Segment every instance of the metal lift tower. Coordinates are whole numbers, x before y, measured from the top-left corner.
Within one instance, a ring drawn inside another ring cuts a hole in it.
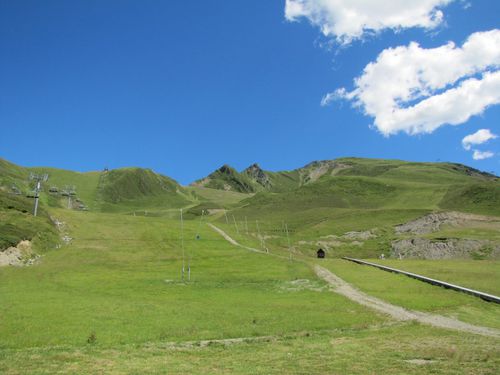
[[[48,179],[48,174],[39,175],[39,174],[30,173],[30,180],[35,181],[35,185],[33,197],[35,199],[33,215],[37,217],[37,213],[39,201],[39,194],[41,190],[41,181],[46,182]]]

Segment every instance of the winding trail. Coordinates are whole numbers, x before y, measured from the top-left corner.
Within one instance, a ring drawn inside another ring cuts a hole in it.
[[[265,251],[245,246],[240,244],[232,238],[225,232],[221,229],[210,223],[208,223],[208,225],[222,236],[230,243],[234,245],[245,249],[251,251],[259,253],[267,254]]]
[[[440,315],[405,309],[403,307],[391,304],[375,297],[370,296],[359,290],[325,268],[318,265],[314,265],[314,273],[333,287],[333,291],[346,297],[355,302],[370,308],[380,313],[386,314],[399,321],[409,321],[413,320],[428,325],[440,328],[449,329],[491,337],[500,338],[500,330],[492,328],[474,325],[451,318]],[[230,243],[234,245],[251,251],[265,254],[265,252],[260,250],[241,245],[221,229],[212,224],[207,224],[213,229],[221,235]]]

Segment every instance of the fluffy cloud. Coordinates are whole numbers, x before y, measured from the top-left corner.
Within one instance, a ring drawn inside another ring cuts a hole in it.
[[[500,29],[471,34],[461,48],[451,42],[438,48],[426,49],[413,41],[410,45],[387,49],[381,52],[375,61],[368,64],[361,75],[354,80],[354,91],[347,91],[343,88],[328,94],[322,100],[323,106],[335,99],[342,98],[350,101],[374,119],[374,126],[386,136],[400,132],[411,134],[430,133],[445,124],[458,125],[467,121],[470,117],[481,113],[489,106],[500,103]]]
[[[484,151],[474,150],[473,155],[473,159],[476,160],[481,160],[485,159],[490,158],[495,155],[493,154],[495,153],[488,151]]]
[[[440,24],[443,18],[443,13],[439,8],[455,0],[420,0],[416,1],[400,0],[383,1],[363,0],[286,0],[285,11],[285,18],[290,21],[295,21],[303,17],[307,18],[312,24],[320,28],[324,36],[335,37],[337,41],[343,44],[349,43],[353,40],[361,38],[364,34],[378,32],[384,29],[397,29],[416,27],[431,29]]]
[[[462,143],[464,149],[469,150],[470,150],[472,145],[477,145],[482,144],[488,141],[489,140],[497,138],[498,136],[494,134],[488,129],[480,129],[480,130],[463,138]]]

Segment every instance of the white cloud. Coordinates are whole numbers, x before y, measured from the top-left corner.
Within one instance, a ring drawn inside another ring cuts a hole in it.
[[[345,96],[345,90],[339,90],[339,92],[328,93],[325,95],[323,97],[321,101],[321,106],[326,106],[330,104],[332,102],[338,99],[343,97],[344,94]]]
[[[361,75],[354,80],[354,91],[349,92],[342,88],[326,95],[321,102],[324,105],[339,97],[353,102],[354,106],[362,108],[366,114],[374,118],[374,126],[386,136],[400,132],[411,134],[430,133],[445,124],[458,125],[464,123],[472,116],[480,114],[489,106],[500,103],[500,30],[497,29],[485,32],[471,34],[461,48],[451,42],[438,48],[426,49],[413,41],[410,45],[387,49],[381,52],[375,61],[368,64]]]
[[[347,44],[356,39],[362,38],[365,34],[378,32],[385,29],[398,30],[404,28],[418,27],[428,29],[434,28],[442,22],[443,12],[438,9],[455,0],[397,0],[385,1],[363,0],[286,0],[285,11],[286,20],[295,21],[303,17],[307,18],[312,24],[320,28],[322,33],[328,37],[335,37],[339,43]]]
[[[477,145],[482,144],[488,141],[489,140],[497,138],[498,136],[494,134],[488,129],[480,129],[480,130],[463,138],[462,143],[464,149],[469,150],[470,150],[472,145]]]
[[[494,155],[494,153],[490,151],[484,151],[474,150],[473,155],[473,159],[476,160],[481,160],[493,157]]]

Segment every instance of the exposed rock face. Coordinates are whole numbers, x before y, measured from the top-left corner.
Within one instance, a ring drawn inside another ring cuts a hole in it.
[[[16,247],[10,247],[3,251],[0,251],[0,266],[21,266],[25,265],[25,260],[33,254],[31,245],[30,241],[25,240],[20,242]]]
[[[299,171],[302,180],[302,184],[306,184],[317,180],[321,177],[326,174],[335,175],[340,171],[351,167],[352,165],[333,160],[324,160],[322,161],[314,161],[299,169]]]
[[[268,176],[260,167],[257,163],[254,164],[245,169],[243,173],[245,174],[258,183],[267,189],[270,188],[272,184]]]
[[[219,168],[218,172],[222,173],[220,174],[232,175],[234,172],[232,168],[226,164],[225,164],[220,168]]]
[[[441,241],[432,241],[428,239],[418,238],[394,241],[392,244],[391,256],[397,258],[436,259],[468,258],[475,257],[494,258],[500,256],[500,245],[487,240],[457,239],[449,239]]]
[[[474,223],[485,222],[490,222],[496,220],[493,218],[477,215],[454,212],[444,212],[440,213],[433,213],[401,225],[396,226],[395,230],[397,234],[403,234],[407,233],[416,234],[425,234],[439,231],[442,225],[460,226]]]

